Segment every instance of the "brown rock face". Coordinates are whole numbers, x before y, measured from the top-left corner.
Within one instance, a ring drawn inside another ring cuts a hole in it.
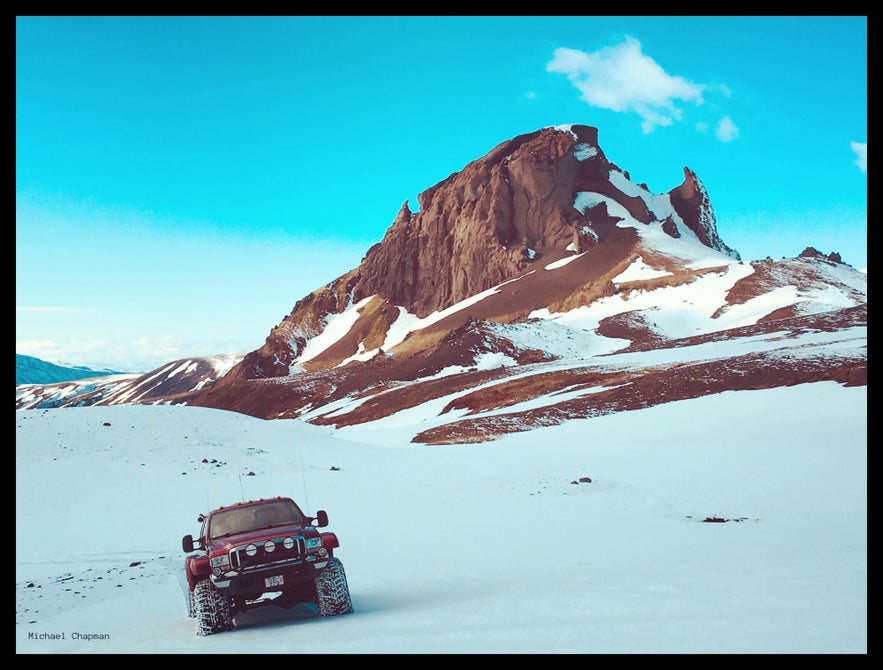
[[[327,317],[373,295],[393,306],[401,306],[420,318],[426,316],[575,251],[583,252],[603,243],[613,234],[620,242],[626,235],[614,227],[619,218],[611,216],[602,202],[580,212],[574,205],[578,192],[590,191],[612,199],[643,224],[655,220],[643,199],[625,194],[610,182],[610,169],[620,169],[608,160],[598,145],[597,128],[575,125],[537,130],[508,140],[418,196],[419,212],[412,212],[406,200],[381,242],[370,248],[360,266],[297,303],[291,314],[271,332],[262,348],[250,354],[223,380],[224,384],[247,379],[288,376],[291,363],[300,355],[308,339],[320,333]],[[684,220],[707,246],[734,254],[717,236],[713,213],[705,191],[695,174],[685,168],[685,183],[670,192],[673,205]],[[397,315],[387,311],[375,318],[386,324]],[[679,233],[673,220],[663,229],[675,236]],[[341,361],[347,356],[342,346],[337,350]],[[337,354],[322,364],[334,365]]]
[[[694,232],[702,243],[735,259],[740,259],[739,254],[724,244],[717,233],[716,222],[711,204],[706,190],[693,171],[684,166],[685,179],[683,183],[669,192],[670,199],[674,208],[684,221],[688,228]]]
[[[342,312],[348,305],[347,291],[349,274],[338,278],[335,282],[313,292],[297,302],[290,315],[271,331],[262,347],[247,354],[244,359],[221,380],[222,385],[250,379],[287,376],[290,371],[290,366],[301,352],[309,339],[321,333],[324,328],[326,315]]]
[[[842,264],[842,258],[838,252],[832,252],[831,254],[825,255],[821,252],[813,247],[807,247],[799,256],[799,258],[814,258],[821,259],[840,264]]]
[[[587,218],[573,207],[576,192],[605,179],[610,166],[597,147],[597,130],[583,126],[570,133],[549,128],[513,138],[418,196],[420,211],[412,214],[406,202],[383,241],[367,252],[354,285],[354,300],[377,294],[398,305],[407,305],[410,311],[421,317],[446,307],[526,271],[533,257],[554,251],[563,252]],[[582,143],[598,152],[592,159],[579,161],[573,148]]]

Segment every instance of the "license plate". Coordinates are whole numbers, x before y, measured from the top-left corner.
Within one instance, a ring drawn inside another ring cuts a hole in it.
[[[273,576],[265,578],[265,587],[274,587],[283,585],[284,580],[282,575],[276,575],[278,576]]]

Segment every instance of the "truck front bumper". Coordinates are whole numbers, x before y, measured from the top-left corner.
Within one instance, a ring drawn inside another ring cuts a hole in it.
[[[312,581],[323,571],[328,564],[328,558],[311,560],[307,559],[291,563],[251,567],[244,571],[223,573],[219,576],[211,575],[211,581],[222,592],[231,596],[255,597],[267,592],[282,591],[294,586]]]

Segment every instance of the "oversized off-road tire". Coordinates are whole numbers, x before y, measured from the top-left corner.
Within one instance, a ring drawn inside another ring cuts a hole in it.
[[[234,626],[229,598],[218,590],[207,578],[196,584],[194,591],[194,613],[197,625],[197,636],[205,636],[231,630]]]
[[[342,564],[338,558],[330,558],[327,568],[315,579],[317,598],[317,608],[319,617],[337,616],[354,612],[345,572]]]
[[[195,596],[194,591],[188,591],[188,605],[187,614],[188,618],[193,618],[196,616],[195,611]]]

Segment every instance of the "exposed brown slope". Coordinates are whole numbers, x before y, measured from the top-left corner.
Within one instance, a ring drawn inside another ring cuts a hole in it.
[[[216,387],[194,398],[192,404],[229,409],[264,418],[293,417],[349,396],[368,399],[350,410],[314,414],[311,423],[344,427],[378,419],[452,393],[463,394],[444,411],[460,408],[474,412],[507,407],[556,392],[570,391],[580,386],[625,386],[556,404],[553,397],[541,408],[495,418],[463,419],[415,436],[414,441],[433,443],[481,441],[506,432],[559,423],[566,418],[586,417],[730,390],[766,388],[833,379],[848,385],[867,385],[867,357],[829,359],[812,355],[750,354],[720,360],[689,362],[632,369],[611,368],[598,361],[555,371],[545,371],[550,358],[541,351],[521,350],[494,336],[479,322],[470,322],[453,331],[423,356],[381,357],[368,362],[276,380],[256,380],[230,387]],[[617,333],[631,336],[632,342],[621,353],[777,334],[777,339],[789,339],[808,331],[833,332],[867,324],[867,305],[773,321],[676,340],[660,341],[649,330],[637,328]],[[475,354],[484,351],[503,352],[519,362],[518,367],[481,370],[474,366]],[[463,366],[463,372],[436,379],[426,378],[450,366]],[[508,376],[533,370],[531,377],[506,381]],[[492,387],[477,389],[491,381],[497,381]],[[621,315],[610,320],[622,325]]]
[[[544,269],[546,262],[538,263],[524,274],[501,285],[497,292],[448,316],[421,330],[413,333],[391,352],[397,355],[419,354],[432,346],[448,333],[471,319],[508,323],[522,321],[537,309],[563,310],[576,303],[587,304],[597,298],[613,294],[615,290],[611,280],[634,256],[637,239],[633,229],[617,229],[611,225],[607,227],[595,225],[596,229],[601,228],[600,238],[607,244],[597,244],[562,268],[551,270]],[[572,252],[565,252],[547,260],[557,260],[559,256],[571,256]]]
[[[459,444],[494,440],[505,434],[560,424],[572,419],[580,419],[627,411],[734,390],[754,390],[825,381],[836,381],[848,386],[867,385],[867,359],[842,359],[831,361],[822,355],[815,358],[784,359],[774,354],[756,353],[727,359],[647,368],[628,375],[601,372],[597,370],[572,370],[555,375],[539,386],[547,392],[557,387],[572,390],[577,387],[613,386],[608,390],[588,393],[580,397],[540,408],[448,423],[416,434],[412,440],[416,443],[437,444]],[[474,402],[488,402],[483,398],[470,398]]]

